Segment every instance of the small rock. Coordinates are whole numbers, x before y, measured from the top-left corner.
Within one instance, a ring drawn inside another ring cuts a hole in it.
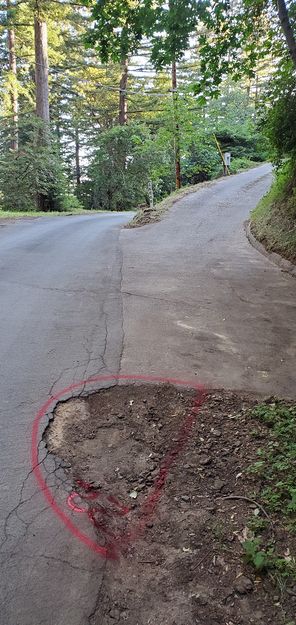
[[[197,586],[195,592],[191,596],[191,597],[195,604],[199,605],[200,606],[204,606],[208,604],[210,599],[211,599],[211,593],[208,589],[201,585]]]
[[[217,491],[221,491],[226,484],[227,483],[219,478],[216,478],[213,485],[213,489]]]
[[[190,501],[190,497],[187,495],[182,495],[181,498],[184,502],[188,502]]]
[[[150,529],[152,529],[154,526],[153,522],[150,521],[146,523],[146,527]]]
[[[241,575],[234,582],[234,590],[240,594],[246,594],[252,591],[253,589],[253,583],[250,579],[245,576]]]
[[[211,458],[208,456],[202,456],[200,459],[199,463],[203,466],[209,465],[211,462]]]
[[[119,621],[120,617],[120,613],[118,609],[113,608],[110,612],[109,614],[110,618],[115,619],[113,620]]]
[[[258,625],[264,625],[265,621],[265,617],[262,611],[258,610],[255,610],[253,614],[255,624]]]
[[[220,437],[222,434],[221,430],[217,429],[213,429],[212,432],[213,436]]]

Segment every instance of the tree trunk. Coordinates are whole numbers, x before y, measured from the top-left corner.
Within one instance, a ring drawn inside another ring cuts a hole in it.
[[[35,75],[36,97],[36,114],[42,121],[44,125],[40,129],[38,136],[38,145],[45,145],[49,142],[48,126],[50,121],[49,104],[48,66],[47,24],[37,12],[34,17],[35,58]],[[52,198],[43,193],[38,192],[36,197],[37,209],[40,211],[47,211],[52,209]]]
[[[119,108],[119,125],[126,125],[128,120],[127,109],[127,98],[126,91],[128,79],[128,58],[126,57],[122,59],[121,68],[122,66],[122,74],[120,82]]]
[[[178,118],[178,105],[177,82],[177,72],[176,63],[177,62],[173,61],[172,66],[172,87],[173,99],[174,121],[174,133],[175,155],[175,162],[176,184],[176,189],[181,189],[181,168],[180,145],[180,130]]]
[[[278,13],[281,25],[291,57],[293,61],[295,68],[296,66],[296,41],[289,17],[288,10],[286,5],[285,0],[277,0],[277,5]]]
[[[11,105],[13,121],[13,128],[11,140],[11,149],[17,152],[18,148],[18,100],[17,77],[17,66],[15,48],[15,33],[14,29],[9,26],[7,36],[8,47],[9,65],[9,70],[11,74],[12,81],[10,87],[10,93]],[[9,15],[11,8],[11,1],[7,0],[7,15],[9,21]]]
[[[75,156],[76,170],[75,172],[76,176],[76,180],[77,188],[78,190],[81,184],[81,177],[80,156],[80,147],[79,134],[79,130],[77,126],[75,128]]]
[[[48,124],[50,120],[49,105],[48,67],[48,56],[47,33],[47,23],[37,15],[35,15],[34,20],[35,46],[35,61],[36,65],[35,70],[36,94],[36,113],[44,122]]]

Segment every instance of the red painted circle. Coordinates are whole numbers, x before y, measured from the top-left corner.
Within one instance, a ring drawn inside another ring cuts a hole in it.
[[[116,556],[105,547],[100,545],[91,539],[74,524],[72,520],[62,509],[56,501],[42,474],[41,467],[38,456],[38,438],[40,423],[42,419],[53,406],[67,394],[89,384],[96,383],[116,381],[135,381],[161,383],[168,383],[176,386],[187,387],[195,389],[201,393],[201,399],[204,395],[204,390],[203,386],[194,382],[181,380],[173,378],[139,375],[111,375],[107,376],[96,376],[73,384],[63,389],[46,401],[41,407],[35,417],[33,423],[31,439],[31,454],[32,470],[42,493],[52,510],[72,534],[76,538],[94,552],[107,559],[114,559]],[[175,450],[170,450],[167,455],[167,460],[160,472],[155,484],[153,491],[144,504],[143,509],[144,514],[149,515],[151,511],[159,499],[161,490],[164,484],[169,469],[173,461],[174,454],[179,453],[180,449],[175,446]],[[195,410],[201,403],[200,399],[196,404]]]

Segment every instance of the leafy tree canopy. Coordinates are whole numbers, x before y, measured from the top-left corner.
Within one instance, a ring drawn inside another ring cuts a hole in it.
[[[181,58],[188,46],[190,36],[194,31],[200,18],[204,14],[208,4],[208,0],[170,0],[166,3],[161,0],[85,0],[86,6],[92,7],[92,14],[94,21],[92,30],[88,38],[90,43],[95,45],[99,52],[102,60],[106,62],[110,59],[118,61],[130,54],[135,53],[144,39],[149,37],[151,42],[150,53],[150,58],[156,68],[159,68]]]

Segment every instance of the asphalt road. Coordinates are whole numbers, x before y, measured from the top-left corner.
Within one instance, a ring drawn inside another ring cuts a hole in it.
[[[250,246],[244,234],[243,222],[271,182],[270,166],[263,166],[230,179],[220,180],[179,201],[160,223],[133,230],[119,229],[131,216],[118,214],[51,218],[18,222],[0,227],[0,385],[1,411],[0,426],[1,570],[0,625],[98,625],[95,617],[105,563],[70,534],[53,512],[38,489],[30,465],[30,442],[33,417],[41,404],[60,389],[93,375],[109,373],[154,374],[197,379],[207,385],[295,396],[294,372],[295,360],[295,281]],[[63,473],[40,446],[41,458],[46,466],[48,485],[54,485],[64,496]]]
[[[296,345],[295,328],[296,315],[295,296],[296,279],[284,272],[251,246],[246,237],[243,224],[271,184],[271,166],[264,165],[228,179],[221,179],[178,202],[160,223],[143,227],[135,231],[123,230],[121,237],[124,262],[123,283],[125,347],[123,352],[122,369],[152,374],[159,371],[186,379],[197,379],[207,386],[252,391],[268,395],[275,393],[296,397],[295,370]]]
[[[30,471],[30,441],[33,416],[44,401],[58,389],[98,373],[118,372],[122,343],[122,302],[120,293],[122,258],[119,242],[120,226],[130,219],[132,215],[106,214],[107,215],[48,218],[17,222],[0,228],[0,396],[1,400],[0,437],[0,502],[1,539],[0,560],[1,572],[0,625],[85,625],[94,608],[101,578],[102,561],[72,537],[48,507]],[[48,479],[54,468],[48,464]]]

